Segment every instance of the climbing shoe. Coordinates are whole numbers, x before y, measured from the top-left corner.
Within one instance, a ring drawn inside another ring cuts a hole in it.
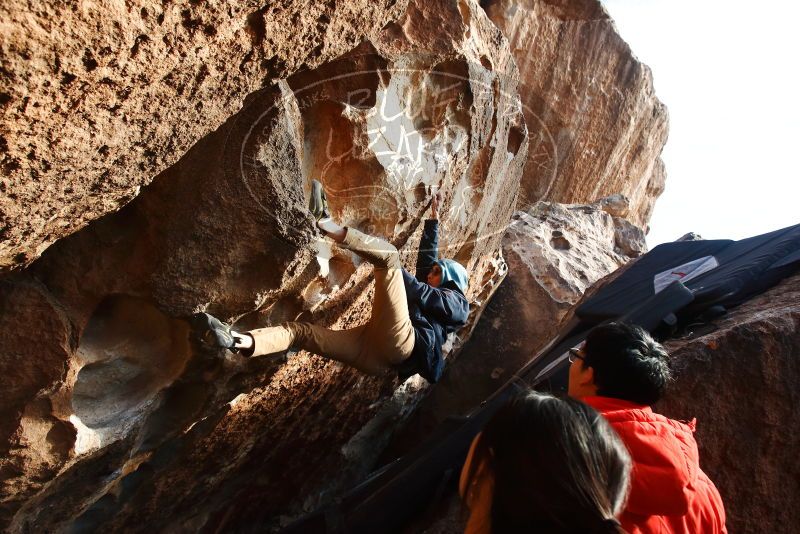
[[[327,197],[322,185],[317,179],[312,180],[311,196],[309,202],[309,210],[312,215],[317,220],[330,217],[330,212],[328,206]]]
[[[235,352],[235,339],[230,326],[207,313],[196,313],[191,318],[191,326],[193,330],[202,343],[209,346],[227,349]]]

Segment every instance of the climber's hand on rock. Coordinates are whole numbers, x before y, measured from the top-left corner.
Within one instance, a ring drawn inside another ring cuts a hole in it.
[[[438,191],[434,193],[433,198],[431,204],[431,219],[438,219],[439,215],[440,194]]]

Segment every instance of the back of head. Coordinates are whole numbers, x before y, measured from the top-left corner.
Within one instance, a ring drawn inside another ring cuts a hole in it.
[[[499,410],[484,430],[481,442],[489,458],[495,481],[491,518],[493,534],[524,532],[579,532],[612,533],[621,532],[615,517],[623,508],[627,495],[631,463],[627,450],[609,424],[590,407],[573,399],[558,399],[552,396],[529,392],[518,397]]]
[[[447,259],[443,259],[436,262],[440,267],[442,271],[442,276],[441,285],[451,281],[456,285],[462,294],[466,295],[469,279],[466,269],[461,264],[454,260]]]
[[[671,377],[668,360],[668,354],[662,345],[656,341],[641,327],[620,322],[598,326],[589,332],[583,350],[585,357],[583,364],[594,369],[594,380],[598,395],[626,400],[643,405],[651,405],[660,399]]]

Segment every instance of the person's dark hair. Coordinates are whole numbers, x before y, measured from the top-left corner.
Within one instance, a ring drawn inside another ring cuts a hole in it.
[[[528,392],[517,397],[499,410],[485,428],[479,444],[487,456],[496,479],[491,512],[492,534],[532,532],[543,533],[624,533],[615,517],[623,509],[628,492],[631,461],[627,450],[609,423],[588,405],[570,398],[561,399],[534,392]]]
[[[585,358],[581,364],[594,368],[594,379],[598,395],[626,400],[644,405],[651,405],[660,399],[671,377],[668,354],[662,345],[655,341],[642,327],[620,322],[615,322],[596,327],[589,332],[583,350]]]

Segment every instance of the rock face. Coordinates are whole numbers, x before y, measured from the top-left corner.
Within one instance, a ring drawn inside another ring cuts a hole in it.
[[[15,0],[0,5],[5,33],[0,48],[0,366],[0,530],[16,531],[207,531],[274,530],[338,494],[373,468],[394,429],[425,399],[419,425],[456,410],[446,394],[460,387],[469,406],[506,378],[555,332],[560,319],[592,282],[644,250],[642,231],[664,178],[659,155],[666,133],[665,111],[653,95],[648,69],[635,61],[597,2],[489,2],[488,12],[510,39],[512,47],[475,0],[310,3],[198,2],[175,4],[97,2],[34,9]],[[319,237],[305,207],[312,177],[324,181],[334,217],[344,224],[381,236],[397,246],[406,265],[412,266],[433,190],[442,192],[440,252],[463,263],[470,273],[471,323],[444,347],[453,366],[433,394],[419,376],[400,385],[394,375],[370,377],[306,352],[253,359],[211,352],[191,341],[185,317],[206,310],[244,330],[301,318],[339,329],[360,325],[369,318],[373,293],[370,265]],[[522,66],[525,101],[520,101],[519,74],[512,51]],[[526,120],[534,134],[531,155]]]
[[[676,380],[656,409],[671,417],[686,419],[696,417],[701,466],[718,487],[725,505],[729,532],[745,533],[774,532],[791,533],[800,522],[800,468],[796,460],[796,452],[800,447],[800,439],[796,431],[800,426],[800,417],[798,413],[800,372],[800,276],[796,275],[772,289],[733,310],[708,328],[684,339],[670,341],[666,345],[672,357]]]
[[[489,16],[508,38],[520,71],[523,109],[531,134],[531,141],[520,200],[522,206],[541,200],[565,203],[593,202],[602,197],[620,193],[631,199],[628,220],[645,229],[656,199],[663,190],[665,175],[664,165],[659,156],[667,138],[667,108],[655,97],[650,69],[637,60],[628,46],[617,33],[612,21],[598,0],[492,0],[485,3]]]
[[[467,414],[507,381],[558,333],[562,320],[590,286],[645,251],[644,235],[638,228],[607,212],[625,199],[611,197],[590,205],[563,205],[539,201],[526,212],[516,212],[502,242],[503,254],[509,267],[509,274],[488,305],[470,340],[459,356],[458,364],[448,369],[440,382],[426,397],[395,440],[390,456],[396,456],[415,446],[446,417],[457,414]]]
[[[192,147],[240,109],[246,97],[273,79],[284,78],[301,69],[314,68],[349,51],[365,39],[376,40],[385,25],[401,18],[407,2],[354,0],[343,3],[272,2],[266,6],[254,0],[233,3],[217,1],[166,4],[144,1],[121,3],[105,1],[80,4],[49,4],[32,10],[26,2],[11,0],[0,5],[3,33],[0,49],[0,102],[2,117],[0,136],[0,271],[30,263],[55,241],[74,232],[103,215],[120,209],[157,175],[174,164]]]
[[[48,67],[35,31],[24,41],[19,29],[4,47],[30,51],[32,67],[29,108],[59,109],[49,124],[35,114],[24,120],[13,114],[25,97],[11,92],[4,109],[22,122],[6,137],[10,176],[23,176],[27,193],[6,188],[5,265],[22,265],[40,253],[42,244],[89,225],[49,247],[36,262],[1,279],[0,389],[7,392],[0,415],[0,525],[11,531],[78,529],[127,530],[239,530],[254,523],[268,529],[321,501],[324,489],[356,481],[343,475],[355,462],[345,447],[379,411],[398,386],[396,376],[368,377],[308,353],[253,359],[208,353],[190,342],[184,317],[204,309],[247,329],[301,317],[338,329],[367,321],[372,303],[371,266],[317,238],[305,206],[311,177],[320,177],[326,185],[334,217],[347,225],[377,234],[397,245],[407,266],[412,267],[432,188],[443,192],[441,254],[458,259],[470,271],[469,299],[483,301],[505,271],[496,254],[515,205],[527,147],[527,130],[519,110],[518,75],[506,41],[474,1],[445,0],[390,7],[349,2],[324,13],[293,5],[253,11],[207,3],[181,13],[167,7],[162,23],[178,29],[140,39],[125,61],[93,44],[86,59],[61,54],[59,77],[66,89],[43,89]],[[84,54],[83,40],[106,23],[109,12],[82,11],[50,20],[64,46]],[[129,25],[161,27],[161,11],[148,4],[108,23],[122,43]],[[127,99],[97,110],[96,130],[63,127],[79,113],[91,118],[99,98],[119,84],[132,87]],[[277,38],[289,20],[299,41],[319,44],[311,51]],[[426,389],[417,377],[404,385],[409,404]],[[36,158],[21,160],[20,147],[36,139]],[[29,174],[44,159],[52,167],[32,181]],[[14,15],[14,28],[42,19]],[[150,181],[131,202],[117,211],[119,202]],[[85,196],[104,171],[109,173],[98,190]],[[49,146],[43,127],[60,138]],[[20,77],[21,62],[5,69]],[[262,87],[263,78],[289,77]],[[105,146],[98,161],[94,144]]]

